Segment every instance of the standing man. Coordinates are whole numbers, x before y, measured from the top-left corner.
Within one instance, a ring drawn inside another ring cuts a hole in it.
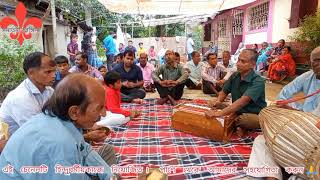
[[[139,62],[138,66],[141,68],[143,75],[144,84],[143,85],[145,91],[148,92],[154,92],[154,85],[152,77],[152,73],[154,70],[154,65],[148,62],[148,57],[146,53],[141,53],[139,58]]]
[[[138,52],[138,56],[139,58],[141,53],[145,53],[148,51],[143,47],[143,43],[141,42],[138,44],[139,46]]]
[[[114,39],[116,39],[116,35],[115,33],[111,31],[109,35],[103,40],[103,44],[105,49],[107,60],[107,68],[109,72],[112,68],[112,65],[114,61],[114,57],[116,52],[116,44]]]
[[[211,105],[215,107],[219,107],[225,99],[229,93],[231,93],[232,99],[232,104],[225,108],[220,111],[210,110],[206,112],[206,116],[209,118],[232,115],[233,114],[239,115],[239,117],[235,124],[237,128],[237,133],[240,137],[244,135],[245,130],[258,128],[260,127],[258,115],[263,108],[267,106],[265,99],[265,80],[260,76],[256,74],[254,70],[256,61],[258,56],[257,52],[252,49],[245,49],[240,53],[237,64],[237,68],[238,72],[233,74],[225,83],[222,90],[219,94],[217,101]]]
[[[124,53],[124,62],[116,65],[113,70],[117,72],[121,75],[122,86],[120,91],[121,91],[122,100],[123,102],[127,102],[142,103],[142,99],[144,98],[146,94],[144,90],[142,88],[144,83],[141,68],[134,64],[135,55],[134,52],[127,50]]]
[[[190,33],[189,35],[188,33],[187,46],[188,60],[189,61],[193,60],[192,59],[191,53],[194,51],[194,42],[192,38],[192,33]]]
[[[81,42],[82,53],[83,51],[87,56],[87,63],[94,67],[95,65],[95,60],[96,56],[95,51],[93,48],[94,44],[95,45],[92,40],[93,34],[93,29],[92,27],[88,27],[86,31],[82,41]]]
[[[173,106],[177,104],[176,101],[177,100],[181,99],[183,92],[186,78],[187,80],[188,74],[181,65],[176,64],[175,59],[174,52],[171,50],[167,50],[165,54],[166,62],[166,64],[162,65],[155,71],[154,71],[152,75],[155,85],[160,96],[160,100],[157,101],[157,104],[162,105],[168,101],[170,101],[170,102]],[[161,78],[159,77],[162,76]]]
[[[135,47],[134,48],[132,40],[129,40],[128,43],[128,45],[125,49],[125,51],[131,51],[135,54],[137,51]]]

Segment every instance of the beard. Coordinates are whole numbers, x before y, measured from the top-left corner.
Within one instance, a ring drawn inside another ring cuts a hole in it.
[[[78,68],[82,68],[83,66],[79,64],[77,64],[76,65]]]

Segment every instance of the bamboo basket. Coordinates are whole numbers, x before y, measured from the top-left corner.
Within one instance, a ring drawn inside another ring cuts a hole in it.
[[[320,163],[320,130],[315,126],[318,122],[318,117],[310,113],[300,111],[281,108],[274,106],[269,106],[262,110],[259,115],[260,124],[268,147],[276,162],[283,167],[304,167],[305,174],[300,174],[303,178],[312,179],[320,179],[319,173]],[[307,176],[306,173],[312,167],[316,173]]]

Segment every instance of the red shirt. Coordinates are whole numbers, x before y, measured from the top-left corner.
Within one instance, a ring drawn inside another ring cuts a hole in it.
[[[105,86],[105,105],[105,109],[106,107],[107,111],[111,111],[113,113],[121,114],[125,116],[126,117],[130,116],[130,111],[125,110],[121,108],[121,95],[120,90],[116,90],[107,86]]]

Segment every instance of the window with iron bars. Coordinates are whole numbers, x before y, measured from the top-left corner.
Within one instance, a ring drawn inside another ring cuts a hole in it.
[[[243,22],[244,14],[242,10],[233,10],[233,14],[232,29],[232,34],[235,35],[242,35],[243,31]]]
[[[269,1],[251,8],[249,11],[248,26],[249,31],[261,29],[268,27],[268,23],[269,5]]]
[[[226,22],[226,18],[222,18],[224,19],[220,19],[218,22],[218,37],[226,37],[227,33]]]

